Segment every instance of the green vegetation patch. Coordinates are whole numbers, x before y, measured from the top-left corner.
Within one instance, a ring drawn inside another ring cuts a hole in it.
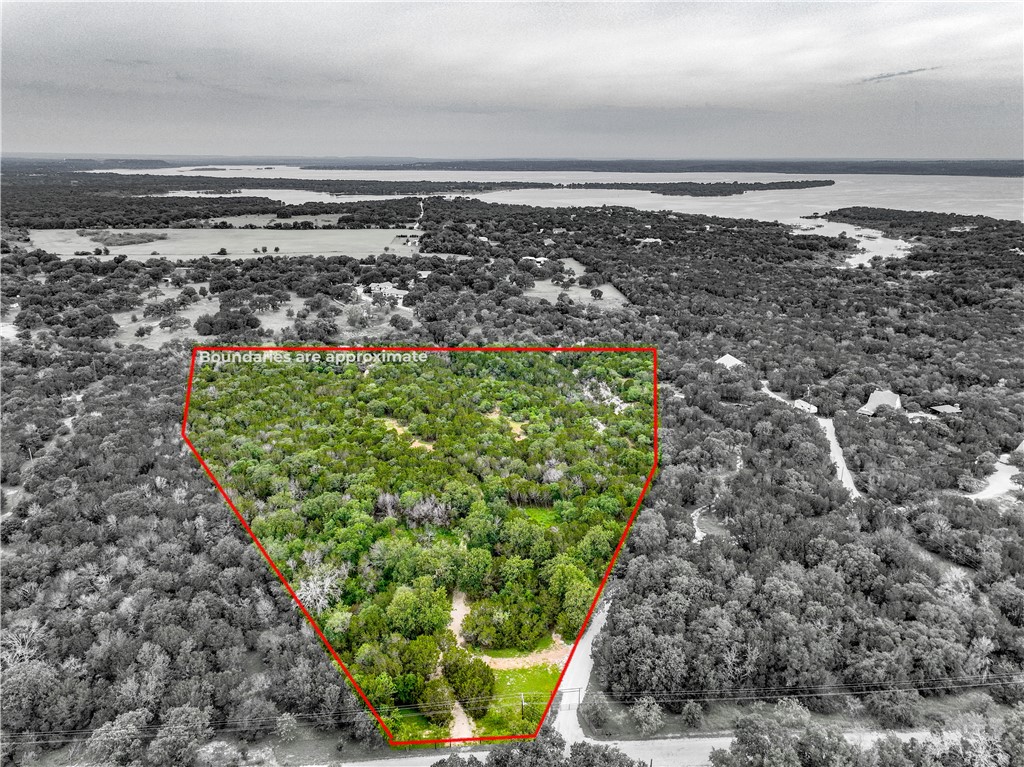
[[[549,645],[554,631],[571,643],[577,634],[653,463],[653,373],[650,353],[457,352],[428,354],[425,362],[321,363],[271,361],[200,366],[196,371],[189,410],[189,436],[395,735],[407,739],[434,737],[453,723],[457,705],[489,734],[509,734],[538,721],[558,674],[493,671],[483,655],[520,654]],[[500,704],[504,695],[531,694],[529,716],[512,717]],[[468,607],[468,614],[453,611],[453,600]]]
[[[553,664],[540,664],[522,669],[496,671],[496,684],[494,698],[486,716],[477,723],[477,734],[482,736],[532,733],[539,723],[552,690],[559,679],[560,669]]]

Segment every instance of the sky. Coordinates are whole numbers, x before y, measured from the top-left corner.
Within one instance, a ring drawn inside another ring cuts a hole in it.
[[[0,84],[0,147],[5,152],[136,155],[403,156],[430,158],[540,157],[622,158],[1020,158],[1024,149],[1024,3],[859,2],[747,3],[278,3],[232,2],[25,3],[3,1]]]

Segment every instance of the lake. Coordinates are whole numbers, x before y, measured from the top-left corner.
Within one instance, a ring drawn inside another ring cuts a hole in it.
[[[750,192],[739,196],[710,198],[672,197],[631,190],[526,190],[489,193],[480,197],[496,201],[548,206],[617,204],[646,209],[668,209],[684,212],[785,222],[813,213],[856,205],[967,214],[979,214],[1008,219],[1024,220],[1024,180],[1016,178],[863,174],[841,175],[817,174],[836,182],[834,186],[799,190]],[[528,181],[553,183],[616,182],[660,182],[785,181],[812,177],[808,175],[761,173],[632,173],[532,171],[513,172],[393,170],[307,170],[291,166],[262,167],[250,166],[230,166],[221,171],[198,171],[191,167],[108,171],[132,175],[148,174],[162,176],[188,175],[215,178],[271,178],[320,180],[449,181]],[[310,200],[324,200],[323,193],[306,192]]]
[[[842,232],[858,240],[862,251],[846,261],[848,266],[864,264],[874,257],[902,257],[911,246],[909,242],[885,237],[881,232],[823,220],[808,221],[804,217],[843,207],[864,206],[993,216],[997,218],[1024,220],[1024,182],[1021,178],[864,174],[818,174],[837,182],[832,186],[806,189],[760,191],[725,197],[690,197],[662,195],[638,190],[568,189],[529,189],[500,191],[468,195],[488,202],[553,207],[590,206],[625,206],[648,211],[666,210],[675,212],[779,222],[792,226],[797,233],[837,236]],[[218,178],[272,178],[317,180],[456,181],[529,181],[561,184],[593,182],[719,182],[724,181],[763,182],[809,178],[805,175],[762,173],[639,173],[528,171],[515,172],[392,170],[312,170],[291,166],[262,167],[238,165],[214,171],[186,167],[151,170],[129,169],[114,171],[128,175],[150,174],[164,176],[191,175]],[[248,190],[244,193],[295,203],[310,201],[387,199],[381,196],[337,196],[299,190]]]
[[[212,194],[193,190],[181,190],[162,194],[146,195],[153,197],[194,197],[198,198],[221,197],[268,197],[288,205],[300,205],[307,202],[321,202],[336,203],[394,199],[395,195],[355,195],[333,194],[322,192],[288,189],[247,189],[243,188],[236,192]]]

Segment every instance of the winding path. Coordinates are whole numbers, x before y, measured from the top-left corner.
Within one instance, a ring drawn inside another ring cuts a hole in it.
[[[847,488],[853,498],[859,498],[863,495],[856,487],[843,455],[842,449],[837,440],[833,419],[819,416],[814,417],[825,434],[830,446],[830,458],[835,467],[843,486]],[[768,380],[761,380],[761,391],[773,398],[795,408],[794,402],[786,397],[771,391],[768,387]]]

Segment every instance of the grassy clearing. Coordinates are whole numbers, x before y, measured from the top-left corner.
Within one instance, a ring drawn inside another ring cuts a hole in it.
[[[546,650],[554,644],[552,636],[545,636],[533,647],[529,650],[524,651],[519,649],[500,649],[502,650],[473,648],[474,653],[493,658],[514,658],[527,656],[535,652]],[[499,674],[512,672],[498,671]]]
[[[397,253],[413,253],[408,245],[400,245],[396,235],[409,235],[409,229],[330,230],[168,229],[157,230],[164,237],[159,241],[129,243],[125,240],[110,246],[111,254],[103,258],[110,259],[119,254],[143,260],[150,258],[154,251],[170,260],[186,260],[208,256],[214,257],[222,247],[226,250],[228,259],[243,259],[256,257],[253,249],[269,248],[269,254],[286,255],[346,255],[356,258],[381,254],[386,246]],[[70,229],[30,230],[32,245],[57,255],[70,256],[77,250],[94,250],[96,243]],[[119,233],[122,238],[132,235],[153,236],[153,230],[132,230]]]
[[[429,739],[444,739],[450,736],[448,726],[440,726],[432,724],[426,717],[416,711],[408,710],[402,710],[398,715],[399,724],[395,729],[394,735],[396,740]]]
[[[532,733],[535,729],[561,672],[555,665],[546,664],[516,670],[496,671],[497,683],[495,690],[495,698],[486,717],[477,722],[477,734],[483,736],[491,735]]]
[[[553,508],[535,507],[523,507],[522,510],[528,515],[530,519],[544,526],[554,526],[558,524],[559,520],[555,511]]]
[[[538,280],[533,287],[524,291],[524,295],[531,298],[544,299],[555,304],[560,293],[566,293],[574,302],[582,304],[594,304],[599,307],[616,308],[623,306],[629,303],[623,294],[610,283],[603,283],[597,286],[603,294],[601,299],[594,299],[590,292],[591,288],[585,288],[575,285],[566,288],[556,285],[549,280]]]

